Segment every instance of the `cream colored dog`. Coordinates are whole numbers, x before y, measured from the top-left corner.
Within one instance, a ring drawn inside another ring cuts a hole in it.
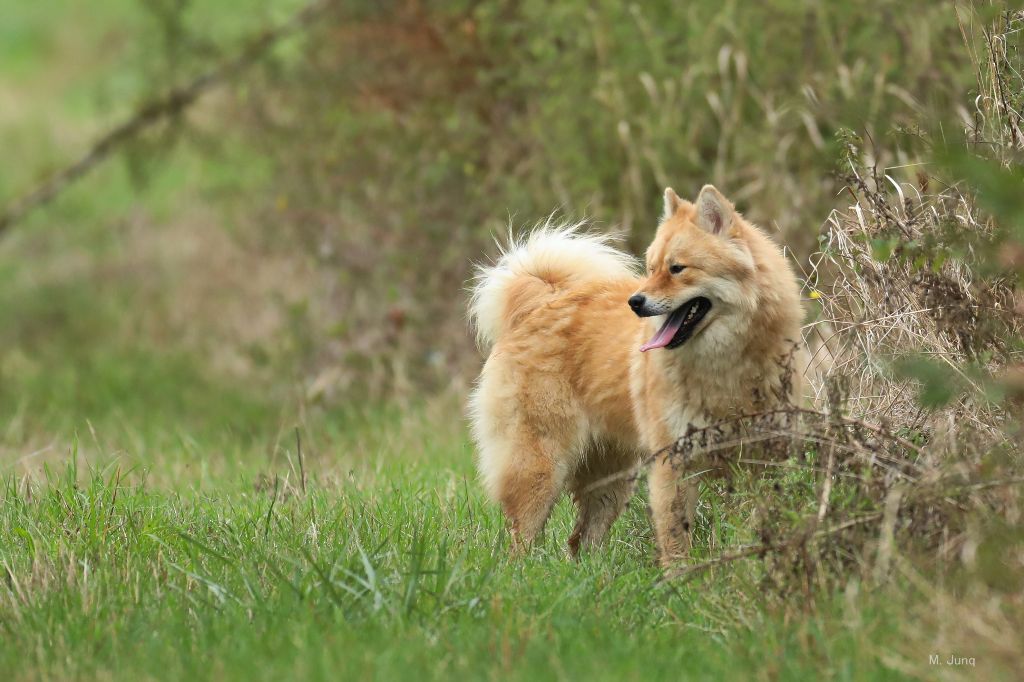
[[[646,256],[646,277],[640,277],[631,257],[610,247],[604,238],[583,234],[576,228],[542,228],[508,248],[494,267],[481,268],[473,293],[470,313],[482,346],[491,349],[469,404],[482,482],[509,519],[515,548],[527,547],[541,531],[559,495],[568,487],[578,507],[578,518],[568,544],[572,554],[601,542],[633,493],[633,482],[626,477],[595,487],[591,484],[636,464],[639,458],[664,448],[693,426],[790,401],[798,388],[786,376],[786,361],[800,337],[802,313],[796,278],[780,248],[760,230],[744,220],[718,190],[708,184],[692,204],[666,189],[664,216]],[[688,553],[697,497],[697,476],[682,477],[660,457],[649,474],[650,501],[661,563],[666,564]]]

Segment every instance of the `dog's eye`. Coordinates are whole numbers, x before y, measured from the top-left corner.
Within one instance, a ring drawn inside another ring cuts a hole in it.
[[[685,269],[686,265],[677,264],[673,264],[675,265],[670,266],[669,271],[673,275],[681,273]]]

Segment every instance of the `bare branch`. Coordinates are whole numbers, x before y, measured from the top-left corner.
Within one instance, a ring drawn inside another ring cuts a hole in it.
[[[208,91],[222,84],[257,61],[284,38],[306,29],[329,7],[333,0],[313,0],[279,26],[266,30],[248,41],[239,53],[221,62],[184,85],[176,87],[146,103],[127,119],[105,133],[78,159],[54,173],[40,184],[8,205],[0,214],[0,236],[34,210],[49,204],[69,186],[84,176],[108,158],[126,143],[159,122],[180,115]]]

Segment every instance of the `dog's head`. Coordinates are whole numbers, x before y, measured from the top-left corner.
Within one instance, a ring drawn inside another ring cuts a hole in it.
[[[665,212],[655,238],[646,253],[647,278],[628,302],[635,313],[642,317],[663,316],[653,337],[640,348],[641,352],[658,348],[674,349],[703,334],[711,326],[749,315],[756,303],[748,291],[755,272],[755,264],[744,238],[742,226],[733,206],[714,186],[705,185],[694,203],[683,200],[669,187],[665,192]]]

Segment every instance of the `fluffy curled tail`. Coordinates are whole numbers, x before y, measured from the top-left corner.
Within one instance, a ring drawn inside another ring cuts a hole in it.
[[[500,245],[500,256],[494,265],[478,266],[471,292],[469,315],[480,346],[485,349],[494,344],[517,316],[541,305],[552,295],[552,287],[579,282],[636,277],[636,262],[631,256],[612,247],[608,236],[583,232],[584,223],[553,225],[550,220],[518,240],[510,235],[507,246]]]

